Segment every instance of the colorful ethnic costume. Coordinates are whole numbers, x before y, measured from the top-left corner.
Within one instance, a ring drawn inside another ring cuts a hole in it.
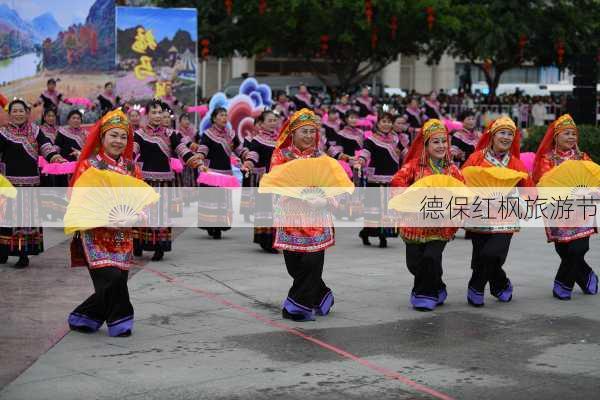
[[[596,294],[598,290],[598,277],[586,262],[585,255],[589,250],[589,237],[597,232],[594,216],[588,217],[577,227],[546,227],[547,242],[554,242],[555,249],[561,260],[554,282],[553,295],[557,298],[563,300],[569,300],[575,283],[577,283],[585,294]],[[557,136],[568,130],[578,131],[574,121],[569,115],[563,115],[550,125],[537,151],[534,164],[533,179],[537,183],[545,173],[567,160],[590,160],[589,156],[576,146],[572,150],[563,151],[559,150],[555,140]]]
[[[258,187],[261,179],[264,174],[269,172],[271,168],[271,161],[277,138],[277,133],[260,128],[248,144],[248,150],[247,159],[253,162],[254,166],[251,173],[251,179],[253,186]],[[275,229],[273,227],[272,195],[268,194],[259,194],[253,189],[254,200],[254,243],[259,244],[263,250],[270,252],[274,252],[273,245]]]
[[[106,322],[110,336],[129,336],[133,329],[134,310],[129,298],[127,283],[129,269],[133,260],[133,228],[111,228],[103,227],[81,231],[73,240],[71,257],[73,261],[82,255],[84,263],[88,268],[94,287],[94,293],[74,310],[68,317],[68,322],[71,329],[86,332],[95,332]],[[141,179],[143,174],[133,160],[133,152],[134,140],[125,115],[119,109],[106,114],[91,130],[71,182],[72,186],[81,174],[89,168],[95,168],[132,176]],[[119,128],[130,133],[124,153],[116,160],[105,154],[101,147],[103,134],[114,128]]]
[[[472,241],[473,248],[471,265],[472,275],[469,282],[467,299],[470,304],[477,307],[484,305],[484,292],[485,286],[489,281],[491,294],[503,303],[512,300],[513,287],[502,267],[507,257],[513,233],[519,231],[518,219],[514,217],[502,218],[498,215],[489,214],[489,224],[481,227],[467,227]],[[512,120],[507,117],[501,117],[492,122],[479,141],[474,153],[468,159],[463,166],[463,169],[469,166],[493,167],[502,167],[528,173],[520,158],[520,134]],[[509,131],[513,133],[514,137],[511,147],[506,153],[500,154],[493,151],[493,138],[499,131]],[[524,187],[530,187],[534,184],[528,177],[520,181],[517,186]]]
[[[284,219],[286,210],[298,215],[298,210],[302,210],[302,220],[309,221],[307,226],[290,227],[275,223],[276,229],[274,248],[283,250],[284,259],[288,272],[294,281],[283,304],[283,317],[301,321],[315,320],[315,315],[327,315],[334,302],[332,290],[327,287],[322,278],[325,250],[334,244],[334,238],[333,217],[327,209],[314,209],[303,200],[286,197],[280,197],[276,205],[277,209],[283,210]],[[303,126],[311,126],[319,130],[316,118],[313,112],[307,109],[302,109],[294,114],[282,128],[272,157],[271,164],[272,169],[295,159],[317,157],[323,155],[318,149],[319,136],[318,132],[313,146],[303,151],[297,148],[293,143],[292,133]],[[311,227],[309,222],[314,222],[315,226]]]
[[[359,114],[359,118],[364,118],[368,115],[376,114],[375,104],[373,98],[368,95],[366,96],[360,95],[355,98],[354,104]]]
[[[439,102],[437,100],[433,101],[427,98],[424,102],[425,116],[429,119],[437,119],[441,120],[443,117]]]
[[[228,127],[220,127],[214,124],[200,136],[198,152],[204,156],[204,163],[208,168],[209,172],[214,172],[227,175],[233,175],[231,156],[234,154],[242,160],[246,161],[248,150],[233,130]],[[208,231],[209,234],[215,238],[221,238],[221,232],[230,229],[233,211],[231,192],[226,190],[217,190],[215,191],[203,191],[198,203],[198,226]]]
[[[99,101],[101,115],[104,115],[120,106],[120,101],[121,101],[120,97],[114,95],[114,94],[105,91],[97,96],[98,103]]]
[[[149,210],[149,225],[153,228],[146,228],[136,229],[136,254],[143,250],[159,252],[166,252],[171,251],[172,233],[169,223],[171,214],[175,213],[174,207],[180,205],[175,199],[175,191],[171,188],[175,187],[175,175],[170,162],[170,157],[179,157],[186,163],[194,155],[188,147],[189,143],[184,142],[181,134],[173,130],[160,126],[148,125],[134,132],[134,151],[137,161],[141,166],[142,176],[145,182],[152,186],[157,188],[161,196],[161,201]]]
[[[50,139],[44,135],[37,125],[28,123],[18,126],[11,124],[0,128],[0,172],[16,187],[35,187],[40,185],[40,175],[38,165],[38,157],[41,156],[50,162],[52,158],[58,155]],[[8,200],[6,205],[5,226],[12,226],[12,228],[0,228],[0,261],[5,263],[8,256],[21,256],[36,255],[43,252],[43,231],[39,224],[39,199],[35,190],[19,190],[16,198]]]
[[[198,172],[197,169],[187,165],[181,160],[184,165],[183,174],[182,172],[183,199],[186,204],[196,200],[196,192]],[[189,127],[185,128],[181,125],[178,130],[182,140],[182,142],[191,147],[196,146],[195,142],[196,138],[196,131],[191,124]]]
[[[406,245],[406,261],[408,269],[414,277],[414,283],[410,299],[411,303],[415,309],[426,311],[432,310],[438,305],[443,304],[447,296],[446,286],[443,281],[442,254],[447,242],[453,239],[457,229],[453,227],[402,227],[399,232]],[[458,168],[451,161],[449,148],[444,159],[434,161],[427,153],[426,146],[431,137],[441,135],[445,136],[449,145],[449,137],[443,123],[436,119],[429,119],[424,125],[419,135],[411,147],[401,169],[394,176],[391,182],[392,187],[408,187],[423,177],[436,174],[445,174],[462,181],[463,177]]]
[[[328,142],[328,146],[327,152],[330,156],[343,162],[347,162],[354,174],[353,179],[356,186],[361,186],[360,179],[360,172],[354,169],[355,161],[361,153],[364,144],[363,131],[359,128],[348,125],[334,133],[332,140]],[[359,191],[352,195],[348,195],[341,198],[337,209],[336,216],[341,217],[347,217],[352,220],[360,217],[363,212],[363,201],[362,197],[363,193]]]
[[[475,150],[475,148],[482,134],[474,129],[470,130],[463,128],[452,133],[451,140],[451,150],[453,162],[459,167],[466,161]]]
[[[60,195],[53,189],[40,189],[40,207],[43,211],[43,215],[50,215],[52,219],[62,218],[66,210],[66,199]],[[40,173],[40,186],[50,188],[60,186],[66,186],[67,183],[66,178],[62,178],[59,176]],[[54,145],[58,131],[57,125],[51,125],[47,123],[44,123],[39,126],[40,130],[50,141]]]
[[[367,192],[364,202],[364,226],[360,234],[364,244],[368,244],[367,237],[379,237],[381,247],[387,247],[386,237],[397,237],[398,233],[394,227],[394,223],[387,206],[390,183],[394,175],[398,170],[402,162],[401,157],[404,149],[400,143],[398,136],[392,132],[386,134],[375,130],[372,136],[365,140],[363,150],[359,153],[366,167]]]

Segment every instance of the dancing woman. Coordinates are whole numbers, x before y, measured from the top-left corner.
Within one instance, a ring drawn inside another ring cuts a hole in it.
[[[519,231],[518,220],[511,218],[490,221],[489,225],[480,227],[468,227],[466,232],[469,232],[473,247],[471,265],[472,275],[468,285],[468,292],[467,299],[469,304],[475,307],[480,307],[484,305],[484,294],[485,286],[489,281],[491,294],[501,302],[510,302],[513,294],[513,287],[503,268],[509,250],[512,237],[514,233]],[[514,122],[508,117],[500,117],[491,123],[480,139],[474,153],[468,159],[464,165],[463,169],[469,166],[494,167],[508,168],[527,173],[525,166],[520,160],[520,134]],[[524,178],[516,186],[527,187],[533,186],[533,181],[529,178]]]
[[[145,218],[143,212],[130,221],[123,221],[122,227],[108,227],[96,228],[80,232],[74,241],[76,253],[71,255],[73,259],[83,255],[84,262],[88,269],[94,286],[94,293],[74,310],[68,317],[69,326],[73,330],[88,333],[96,332],[106,322],[110,336],[126,337],[131,335],[133,328],[134,309],[130,301],[127,284],[128,272],[133,260],[133,229],[128,227]],[[106,114],[91,130],[71,181],[71,187],[88,168],[96,168],[142,179],[141,169],[135,163],[133,157],[134,138],[126,116],[122,111],[116,110]]]
[[[288,273],[293,279],[293,283],[283,304],[282,314],[284,318],[300,321],[315,321],[315,315],[328,315],[334,302],[333,293],[322,280],[325,250],[334,244],[333,216],[326,208],[330,202],[324,199],[307,201],[286,197],[281,197],[278,206],[284,209],[305,210],[304,216],[307,221],[318,220],[322,223],[315,227],[305,226],[293,227],[277,226],[273,248],[282,250]],[[315,114],[307,109],[302,109],[292,115],[287,124],[283,126],[278,138],[271,162],[272,169],[295,159],[319,157],[323,154],[319,150],[319,126]]]
[[[574,284],[577,283],[584,293],[593,295],[598,293],[598,277],[585,260],[585,256],[589,249],[589,237],[597,232],[594,218],[588,218],[582,226],[576,227],[546,227],[547,242],[553,242],[555,249],[561,260],[554,282],[553,296],[561,300],[570,300]],[[573,119],[568,114],[560,117],[549,126],[543,139],[539,145],[534,163],[533,178],[536,183],[540,180],[543,175],[555,167],[568,160],[590,160],[589,156],[578,148],[578,138],[579,132]]]
[[[442,259],[443,251],[448,241],[452,240],[457,230],[453,227],[402,227],[399,232],[406,245],[406,260],[407,268],[414,277],[414,282],[410,300],[415,309],[421,311],[432,311],[437,306],[443,304],[447,296],[446,286],[442,279],[443,272],[442,265]],[[401,168],[394,176],[391,182],[392,187],[408,187],[423,177],[438,174],[448,175],[463,181],[462,175],[457,167],[452,163],[450,154],[448,133],[443,123],[436,119],[430,119],[424,125],[408,153]]]

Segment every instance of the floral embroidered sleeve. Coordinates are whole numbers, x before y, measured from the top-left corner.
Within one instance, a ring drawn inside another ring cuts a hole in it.
[[[50,139],[38,129],[36,137],[36,140],[39,147],[39,151],[40,155],[50,162],[54,156],[58,155],[55,147],[52,143]]]
[[[206,158],[208,156],[209,152],[209,140],[210,140],[206,134],[205,134],[200,137],[200,138],[198,142],[199,144],[197,151],[199,153]]]
[[[244,161],[250,161],[256,164],[259,162],[259,155],[256,149],[255,141],[251,141],[247,142],[246,146],[248,150]]]
[[[235,154],[243,161],[247,161],[247,156],[249,151],[247,147],[245,147],[243,142],[240,140],[238,136],[234,134],[232,141],[232,149]]]
[[[173,131],[169,136],[170,142],[171,142],[171,146],[175,155],[182,159],[185,163],[193,156],[193,152],[189,148],[186,142],[184,142],[181,133]]]
[[[364,165],[368,167],[371,161],[371,157],[372,141],[368,140],[366,141],[365,141],[363,149],[361,149],[359,154],[359,158],[364,160]]]

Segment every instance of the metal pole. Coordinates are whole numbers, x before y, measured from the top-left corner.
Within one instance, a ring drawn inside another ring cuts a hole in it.
[[[218,58],[218,81],[217,90],[220,91],[222,87],[222,59],[220,58]]]
[[[202,67],[202,97],[205,98],[206,98],[206,92],[207,94],[206,87],[206,75],[207,61],[205,60],[203,60]]]

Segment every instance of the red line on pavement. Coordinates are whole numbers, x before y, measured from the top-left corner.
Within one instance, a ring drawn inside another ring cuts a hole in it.
[[[306,334],[289,325],[275,321],[256,313],[245,307],[236,303],[230,301],[216,294],[191,286],[180,280],[174,277],[149,267],[145,266],[140,268],[146,270],[163,279],[170,283],[191,291],[204,297],[233,309],[237,310],[251,317],[268,325],[285,331],[291,334],[313,343],[322,348],[335,353],[343,357],[354,361],[391,379],[399,381],[419,392],[426,394],[441,400],[455,400],[448,395],[418,383],[408,378],[397,372],[378,365],[326,342]]]

